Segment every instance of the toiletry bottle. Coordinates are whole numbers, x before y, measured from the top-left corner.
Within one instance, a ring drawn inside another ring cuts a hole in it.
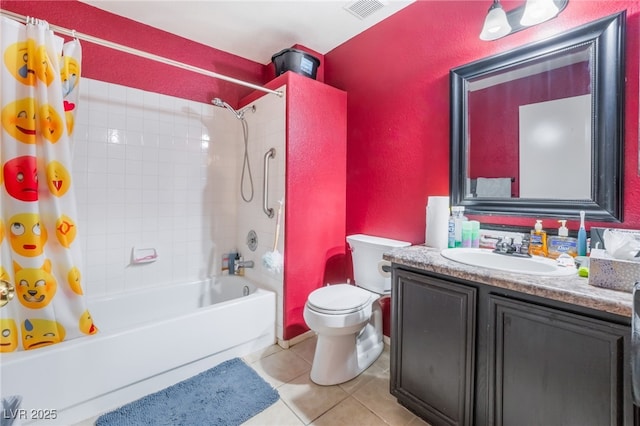
[[[543,256],[547,256],[548,252],[547,247],[547,233],[543,230],[542,225],[542,220],[537,220],[533,230],[530,233],[529,250],[529,254],[534,255]]]
[[[480,234],[480,225],[479,221],[475,220],[470,220],[471,226],[471,247],[474,248],[479,248]]]
[[[580,211],[580,225],[578,233],[577,252],[579,256],[587,256],[587,238],[585,226],[584,222],[585,216],[585,211]]]
[[[548,257],[556,259],[559,256],[564,253],[571,255],[573,257],[577,257],[577,239],[568,236],[568,229],[566,226],[566,220],[560,220],[558,221],[561,225],[558,230],[558,236],[548,236]]]
[[[450,209],[451,211],[448,222],[448,248],[454,248],[455,246],[455,218],[453,213],[453,209]]]
[[[229,275],[234,275],[236,274],[235,267],[236,257],[238,257],[238,253],[236,252],[230,252],[228,255],[228,271]]]
[[[222,274],[224,275],[228,275],[229,273],[229,253],[225,253],[222,255],[221,270]]]
[[[469,248],[472,247],[472,225],[470,221],[464,221],[463,220],[462,225],[461,246]]]
[[[463,223],[469,219],[464,215],[464,206],[456,206],[452,208],[454,213],[455,235],[455,247],[462,247],[462,227]]]

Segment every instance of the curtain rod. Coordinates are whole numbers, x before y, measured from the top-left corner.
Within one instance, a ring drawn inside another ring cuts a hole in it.
[[[231,77],[220,74],[157,55],[143,51],[85,34],[54,25],[49,24],[49,28],[54,31],[71,37],[140,57],[194,72],[211,77],[272,94],[282,97],[284,92],[270,89]],[[27,17],[23,15],[0,9],[0,14],[8,17],[12,19],[27,23]]]

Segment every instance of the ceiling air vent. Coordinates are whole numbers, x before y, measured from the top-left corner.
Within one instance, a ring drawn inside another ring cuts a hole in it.
[[[378,0],[357,0],[344,7],[347,11],[360,19],[363,19],[369,16],[378,10],[385,6],[386,2]]]

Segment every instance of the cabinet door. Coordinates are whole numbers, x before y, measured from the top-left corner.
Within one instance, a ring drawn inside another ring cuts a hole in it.
[[[556,425],[596,426],[632,424],[632,407],[630,395],[628,359],[630,331],[627,327],[587,317],[497,296],[489,295],[491,317],[489,323],[489,424],[526,426],[531,425],[551,426]]]
[[[391,392],[403,404],[419,414],[433,425],[471,425],[473,405],[476,289],[433,278],[398,270],[395,274],[392,302],[392,335]]]

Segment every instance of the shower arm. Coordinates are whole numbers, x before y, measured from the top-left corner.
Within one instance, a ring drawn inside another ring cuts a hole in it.
[[[271,219],[274,215],[274,209],[269,207],[268,206],[268,190],[269,168],[269,158],[275,158],[276,152],[275,148],[271,148],[265,153],[264,158],[264,168],[263,191],[263,210],[266,215]]]

